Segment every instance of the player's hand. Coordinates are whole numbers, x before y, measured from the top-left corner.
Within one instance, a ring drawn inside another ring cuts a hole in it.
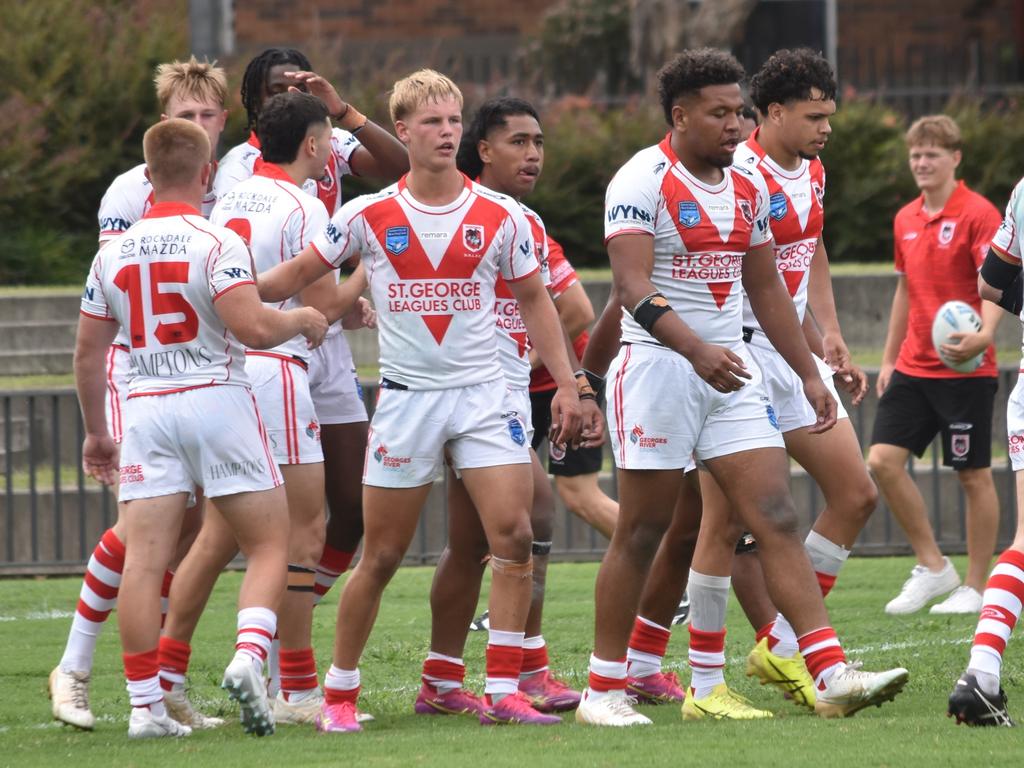
[[[299,313],[302,324],[302,329],[300,332],[307,340],[307,345],[309,349],[314,349],[321,344],[328,328],[328,323],[325,316],[319,311],[312,307],[303,307],[292,311]]]
[[[883,363],[880,368],[879,374],[876,383],[876,393],[878,397],[881,397],[889,385],[894,371],[894,364],[890,363]]]
[[[859,405],[865,396],[868,389],[868,380],[867,376],[861,367],[849,361],[846,366],[834,370],[834,380],[836,385],[851,395],[853,405]]]
[[[551,407],[552,420],[548,438],[553,445],[578,445],[581,423],[581,406],[574,382],[565,386],[559,386],[552,400]]]
[[[837,404],[820,377],[816,377],[803,381],[803,387],[805,396],[814,409],[817,417],[816,423],[807,430],[811,434],[819,434],[827,431],[835,425],[837,420]]]
[[[306,91],[323,101],[331,116],[341,115],[346,109],[348,105],[343,101],[335,88],[329,81],[313,72],[307,71],[284,72],[284,76],[295,82],[295,85],[289,87],[289,91]]]
[[[850,364],[850,354],[844,340],[840,334],[836,333],[827,333],[822,335],[822,342],[825,362],[831,367],[833,371],[837,371]]]
[[[752,379],[751,374],[747,372],[743,359],[738,355],[725,347],[702,343],[690,359],[694,369],[701,378],[719,392],[731,392],[739,390],[744,384],[743,379]]]
[[[377,314],[371,303],[365,297],[359,297],[355,306],[341,319],[342,327],[346,330],[356,330],[362,328],[376,328],[377,324]]]
[[[942,354],[952,362],[958,364],[965,362],[985,351],[992,342],[991,336],[982,332],[957,332],[949,335],[947,342],[939,347]]]
[[[119,467],[119,447],[108,434],[100,435],[89,434],[85,438],[82,451],[82,458],[83,468],[86,474],[105,485],[113,485],[117,478]]]
[[[605,420],[600,408],[595,399],[587,398],[581,400],[582,422],[580,447],[590,448],[602,446],[605,441]]]

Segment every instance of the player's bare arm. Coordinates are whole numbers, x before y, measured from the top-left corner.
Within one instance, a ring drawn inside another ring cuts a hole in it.
[[[744,258],[742,281],[753,311],[770,342],[801,379],[806,397],[814,408],[818,418],[817,423],[808,430],[813,434],[829,430],[836,423],[836,403],[822,381],[799,324],[794,305],[777,273],[773,248],[770,242],[749,251]]]
[[[616,296],[613,291],[602,313],[592,328],[582,362],[584,369],[594,375],[603,379],[606,374],[611,362],[620,348],[622,307],[616,300]]]
[[[260,300],[267,302],[280,302],[292,297],[331,271],[332,267],[321,258],[314,247],[310,245],[293,258],[256,276]]]
[[[373,329],[377,327],[377,313],[370,301],[364,297],[360,296],[357,300],[356,305],[345,315],[341,319],[343,329],[348,330],[357,330],[361,328]]]
[[[581,413],[576,381],[565,349],[564,332],[558,320],[556,309],[538,273],[534,273],[525,278],[507,283],[520,306],[520,310],[529,338],[558,387],[552,401],[552,430],[551,441],[556,444],[577,443],[581,424]]]
[[[386,130],[367,118],[350,103],[343,100],[331,83],[321,76],[309,71],[285,72],[286,77],[305,85],[310,93],[318,97],[325,103],[332,118],[336,120],[340,127],[358,136],[361,147],[355,151],[350,159],[352,169],[358,176],[368,176],[389,181],[395,181],[409,170],[408,154],[403,144]]]
[[[106,354],[120,327],[116,321],[89,317],[80,314],[73,362],[76,386],[82,413],[86,436],[83,445],[82,461],[84,471],[91,477],[106,485],[111,485],[115,481],[118,468],[119,450],[108,432],[105,415],[104,400],[107,390],[106,373]]]
[[[702,379],[718,391],[725,392],[735,391],[743,387],[743,379],[751,378],[739,356],[724,347],[705,343],[673,310],[662,314],[648,331],[659,341],[688,359]],[[654,260],[653,237],[646,234],[622,234],[608,241],[608,250],[613,273],[613,296],[625,311],[632,311],[639,303],[657,292],[651,281]]]
[[[906,279],[905,275],[899,274],[897,278],[897,285],[894,295],[882,361],[876,385],[876,390],[879,398],[887,388],[892,376],[899,351],[907,332],[909,309],[909,297]]]
[[[253,349],[266,349],[279,345],[299,334],[306,338],[311,348],[318,347],[327,331],[328,323],[323,314],[313,307],[304,307],[287,311],[280,311],[264,306],[255,287],[250,285],[242,285],[221,295],[214,303],[214,307],[222,322],[241,343]]]
[[[336,282],[333,275],[325,275],[301,291],[300,297],[304,305],[316,308],[326,317],[329,324],[336,322],[358,308],[359,299],[367,287],[364,267],[360,264],[356,271],[341,283]]]

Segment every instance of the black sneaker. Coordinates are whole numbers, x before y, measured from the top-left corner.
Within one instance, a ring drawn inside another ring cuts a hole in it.
[[[470,631],[484,631],[489,630],[489,612],[485,610],[482,614],[475,618],[471,623],[469,627]]]
[[[676,610],[671,623],[672,626],[685,624],[689,621],[690,615],[690,600],[687,592],[684,591],[684,594]]]
[[[961,676],[949,697],[947,716],[956,718],[957,724],[965,723],[970,726],[996,726],[1011,727],[1015,725],[1009,716],[1006,705],[1008,699],[1001,687],[997,696],[991,696],[981,689],[974,674],[966,673]]]

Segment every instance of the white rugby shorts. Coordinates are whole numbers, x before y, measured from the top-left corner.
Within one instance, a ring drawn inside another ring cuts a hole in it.
[[[265,429],[273,458],[279,464],[295,465],[323,462],[320,434],[320,427],[310,394],[308,376],[304,363],[280,355],[249,351],[246,355],[246,369]]]
[[[1007,410],[1008,452],[1013,472],[1024,470],[1024,382],[1024,377],[1019,376],[1017,382],[1008,399]]]
[[[775,410],[781,432],[786,433],[794,430],[814,426],[817,421],[817,416],[804,394],[801,379],[769,342],[761,331],[757,331],[747,346],[754,360],[761,370],[768,396]],[[812,355],[824,384],[837,403],[837,419],[848,418],[848,414],[839,397],[834,383],[833,372],[825,362],[816,356]]]
[[[646,344],[624,344],[609,369],[606,381],[608,427],[616,466],[622,469],[683,469],[690,466],[694,458],[699,461],[757,448],[785,448],[773,409],[764,388],[760,371],[742,341],[732,350],[743,359],[751,378],[736,392],[721,394],[700,378],[686,358],[669,349]]]
[[[448,448],[453,469],[457,471],[474,468],[530,463],[528,432],[529,414],[516,399],[510,396],[504,377],[490,381],[465,387],[439,390],[404,390],[381,386],[376,409],[370,427],[363,477],[364,485],[392,488],[418,487],[430,483],[441,475],[444,463],[444,448]]]
[[[108,431],[115,443],[122,443],[124,428],[124,416],[128,390],[127,378],[130,365],[130,352],[128,348],[118,344],[112,344],[108,349],[106,359],[107,396],[105,400],[105,412]]]
[[[270,451],[254,395],[246,386],[214,385],[167,394],[129,398],[124,438],[121,446],[119,500],[124,501],[170,495],[181,492],[193,493],[201,487],[208,498],[269,489],[281,484],[280,474]]]
[[[368,421],[368,417],[351,351],[343,332],[331,330],[321,345],[310,352],[309,367],[309,389],[318,419],[321,424],[344,424]]]

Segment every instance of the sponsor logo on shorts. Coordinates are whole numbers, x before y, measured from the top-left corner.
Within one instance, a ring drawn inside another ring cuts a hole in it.
[[[142,465],[138,464],[133,464],[120,467],[119,476],[120,474],[120,483],[122,484],[145,481]]]
[[[646,435],[642,425],[634,425],[629,437],[630,441],[641,450],[657,450],[659,446],[668,444],[668,439],[664,437]]]
[[[411,458],[407,457],[401,457],[390,455],[385,445],[381,443],[373,453],[374,458],[385,470],[400,470],[403,466],[411,463]]]
[[[320,440],[320,426],[317,421],[311,420],[304,430],[307,436],[319,442]]]
[[[970,448],[970,436],[967,434],[954,434],[951,440],[951,449],[953,457],[958,458],[963,458],[968,455]]]
[[[525,428],[522,421],[519,416],[517,411],[510,411],[502,414],[501,418],[506,420],[507,425],[510,437],[517,445],[521,446],[525,445],[526,439]]]
[[[549,456],[552,461],[559,462],[563,462],[566,456],[566,452],[564,444],[557,444],[551,443],[549,447]]]
[[[225,462],[210,465],[205,472],[208,480],[218,480],[241,476],[252,477],[267,474],[267,469],[263,459],[256,458],[239,461]]]
[[[766,410],[767,418],[774,429],[779,430],[779,424],[776,412],[771,404],[766,404]]]
[[[958,422],[949,424],[949,428],[951,431],[962,432],[967,432],[973,429],[973,424],[965,422]]]

